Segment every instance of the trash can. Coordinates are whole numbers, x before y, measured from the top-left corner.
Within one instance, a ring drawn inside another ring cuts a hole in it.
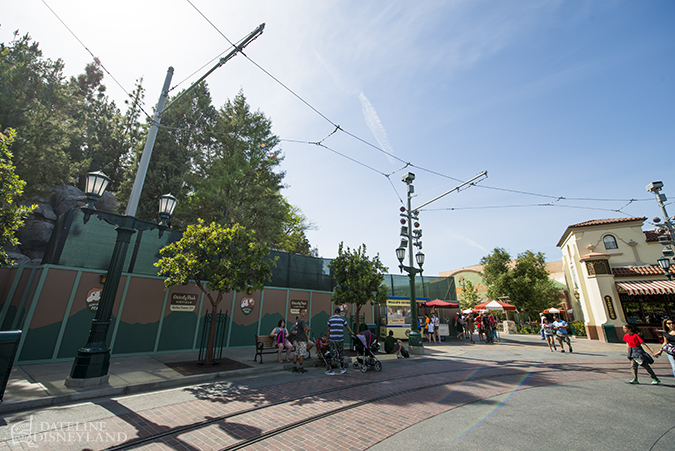
[[[616,327],[613,325],[607,324],[603,324],[602,327],[603,332],[605,339],[606,343],[621,343],[621,342],[618,338],[617,332],[616,331]]]
[[[20,329],[15,331],[0,331],[0,338],[0,403],[5,395],[4,394],[11,372],[22,331]]]

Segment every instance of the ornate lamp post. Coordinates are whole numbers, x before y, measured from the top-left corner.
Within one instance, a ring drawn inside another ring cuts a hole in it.
[[[137,231],[159,229],[160,236],[168,227],[167,223],[174,211],[177,201],[175,197],[170,194],[162,195],[159,201],[161,222],[157,224],[136,219],[134,216],[98,211],[94,206],[95,201],[102,195],[111,180],[100,171],[93,173],[88,173],[86,177],[85,194],[89,204],[83,208],[85,224],[94,215],[112,225],[116,225],[117,239],[106,276],[106,280],[95,317],[92,321],[89,338],[86,345],[79,350],[66,383],[67,387],[81,387],[98,385],[107,382],[110,357],[110,350],[106,342],[114,303],[131,236]]]
[[[672,280],[672,276],[670,272],[670,257],[674,257],[675,253],[672,248],[672,244],[675,240],[675,228],[673,225],[672,218],[668,216],[665,206],[667,199],[666,195],[661,193],[663,186],[662,181],[655,181],[646,186],[647,190],[654,193],[658,204],[663,214],[663,224],[658,224],[662,221],[656,216],[653,220],[661,230],[658,239],[659,243],[663,245],[662,253],[663,257],[657,260],[660,267],[664,270],[668,280]]]
[[[422,235],[422,231],[418,229],[419,227],[417,212],[412,210],[411,205],[411,198],[415,188],[412,184],[415,178],[414,174],[409,172],[402,177],[402,181],[407,184],[407,208],[401,207],[402,224],[401,231],[402,240],[399,248],[396,249],[396,254],[401,272],[405,271],[409,274],[410,284],[411,332],[409,336],[409,346],[411,354],[424,355],[424,350],[422,338],[418,325],[415,279],[416,274],[421,273],[425,258],[425,256],[420,250],[414,256],[415,261],[420,269],[413,266],[413,245],[421,249],[422,245],[420,239]],[[406,253],[406,246],[408,247],[409,255],[409,266],[403,264]]]

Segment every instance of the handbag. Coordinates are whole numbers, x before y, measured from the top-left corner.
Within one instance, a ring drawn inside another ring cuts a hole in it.
[[[664,351],[668,354],[672,356],[675,356],[675,345],[674,345],[671,343],[667,343],[663,348]]]

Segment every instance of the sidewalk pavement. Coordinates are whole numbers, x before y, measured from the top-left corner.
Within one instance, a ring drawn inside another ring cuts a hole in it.
[[[224,349],[222,363],[218,365],[197,365],[198,352],[194,351],[190,352],[126,357],[111,357],[108,385],[79,389],[65,387],[65,381],[71,370],[73,362],[43,363],[13,366],[0,409],[0,413],[12,412],[63,404],[101,397],[111,397],[191,385],[226,379],[291,370],[293,363],[278,363],[276,354],[263,354],[263,363],[254,361],[255,351],[253,347],[233,349]],[[305,367],[314,366],[317,356],[312,348],[310,359],[305,360]],[[382,353],[377,355],[379,360],[395,359],[395,356]]]

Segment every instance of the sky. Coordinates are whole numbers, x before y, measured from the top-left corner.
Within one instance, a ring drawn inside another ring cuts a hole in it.
[[[265,22],[265,31],[240,54],[206,78],[216,107],[220,107],[242,90],[253,110],[259,110],[272,120],[273,132],[281,138],[286,187],[282,193],[317,227],[306,234],[323,258],[335,258],[340,242],[353,249],[365,243],[369,256],[378,254],[390,273],[399,273],[395,251],[400,241],[400,208],[406,201],[406,185],[400,179],[407,172],[415,173],[413,209],[487,170],[487,176],[474,186],[447,194],[420,211],[425,276],[473,265],[498,246],[514,256],[527,250],[545,253],[548,262],[563,258],[556,245],[568,225],[594,219],[661,215],[654,196],[644,188],[652,181],[664,181],[663,193],[675,200],[675,25],[675,2],[668,0],[639,1],[531,1],[431,0],[401,1],[146,0],[138,1],[25,0],[4,3],[0,17],[0,42],[9,43],[15,30],[32,35],[47,58],[64,60],[66,76],[78,75],[95,55],[109,73],[104,79],[109,97],[120,106],[142,76],[147,112],[156,104],[169,66],[174,67],[173,95],[205,72],[234,43]]]

